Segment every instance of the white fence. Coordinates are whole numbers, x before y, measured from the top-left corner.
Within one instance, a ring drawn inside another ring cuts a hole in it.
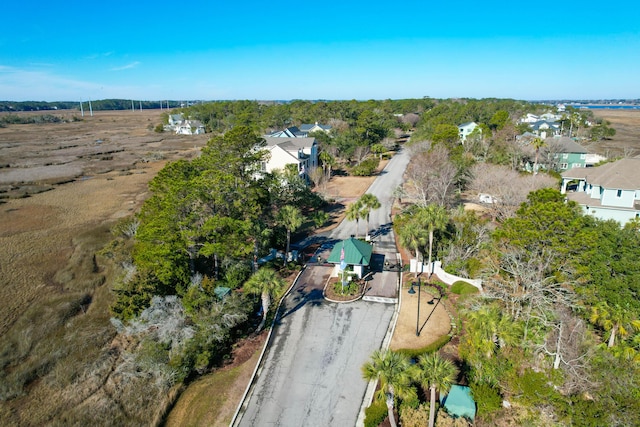
[[[432,265],[418,263],[416,259],[410,259],[410,272],[414,273],[418,272],[431,273],[437,275],[438,279],[447,284],[447,285],[451,285],[457,281],[462,281],[468,283],[482,291],[482,279],[471,279],[459,277],[444,271],[441,267],[441,261],[435,261],[431,263]]]

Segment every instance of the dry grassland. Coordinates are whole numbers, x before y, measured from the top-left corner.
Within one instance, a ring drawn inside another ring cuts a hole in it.
[[[593,110],[594,116],[608,120],[616,131],[616,135],[610,140],[605,140],[592,143],[589,147],[590,151],[610,157],[618,157],[622,156],[631,157],[635,157],[640,155],[640,110],[602,109]]]
[[[160,122],[160,111],[137,112],[99,112],[83,121],[37,125],[10,125],[0,130],[0,204],[0,300],[4,301],[0,315],[0,425],[38,425],[66,419],[72,424],[74,409],[91,406],[91,399],[104,402],[104,382],[115,362],[110,348],[115,332],[109,321],[108,307],[112,300],[111,288],[114,278],[110,266],[94,254],[111,238],[109,228],[116,220],[134,213],[147,195],[147,183],[169,159],[194,156],[194,146],[202,146],[207,138],[156,134],[147,128]],[[96,143],[103,146],[96,155]]]

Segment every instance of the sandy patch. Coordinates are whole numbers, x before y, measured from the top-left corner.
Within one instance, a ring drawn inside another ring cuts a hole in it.
[[[426,292],[423,287],[420,296],[420,313],[418,318],[418,293],[414,294],[408,294],[409,286],[404,286],[401,291],[401,306],[395,330],[389,347],[393,350],[406,349],[415,349],[422,348],[434,342],[439,338],[448,334],[451,328],[451,320],[442,302],[433,299],[433,295]],[[416,336],[416,330],[419,330],[419,336]],[[418,287],[413,287],[416,291]]]

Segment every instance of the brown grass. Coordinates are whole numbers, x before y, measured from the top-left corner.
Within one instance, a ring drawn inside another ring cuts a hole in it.
[[[0,129],[0,165],[10,164],[0,170],[0,229],[0,296],[3,302],[0,319],[0,397],[11,400],[0,401],[0,425],[34,425],[48,423],[73,413],[79,402],[88,405],[92,400],[106,402],[100,387],[114,363],[109,348],[115,332],[109,321],[108,307],[112,300],[110,288],[114,280],[110,265],[94,255],[111,237],[109,227],[118,219],[135,213],[147,195],[147,184],[167,160],[146,161],[155,158],[168,159],[193,155],[193,143],[202,145],[204,138],[194,140],[165,134],[159,135],[147,130],[148,123],[160,123],[160,111],[146,112],[134,115],[130,112],[100,113],[81,122],[40,125],[12,125]],[[98,138],[115,147],[112,158],[95,156],[95,142]],[[98,369],[101,360],[106,362],[105,369]],[[79,169],[83,178],[75,180]],[[29,193],[34,194],[27,198],[17,198]],[[44,188],[52,191],[39,192]]]
[[[616,135],[610,140],[604,140],[593,143],[588,147],[592,151],[609,157],[626,156],[636,156],[640,155],[640,110],[597,109],[593,111],[594,115],[607,120],[611,122],[613,128],[616,129]]]

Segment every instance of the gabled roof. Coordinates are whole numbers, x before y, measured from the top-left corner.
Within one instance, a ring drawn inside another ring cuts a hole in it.
[[[290,138],[272,137],[268,136],[263,138],[266,142],[266,146],[270,147],[278,145],[289,150],[297,151],[299,149],[310,149],[316,141],[314,137],[294,138]]]
[[[351,237],[349,239],[336,243],[328,258],[327,262],[337,264],[341,263],[341,257],[342,249],[344,249],[344,260],[349,265],[361,265],[368,266],[370,262],[372,253],[372,246],[369,244],[360,240]]]
[[[328,131],[332,129],[332,126],[328,125],[319,124],[318,122],[315,122],[315,124],[301,124],[300,127],[300,131],[304,132],[308,132],[315,127],[318,127],[325,131]]]
[[[458,124],[458,128],[464,128],[468,127],[472,125],[474,125],[474,127],[476,127],[478,126],[477,123],[473,122],[466,122],[459,125]]]
[[[302,132],[298,127],[293,126],[283,129],[285,130],[273,132],[272,134],[268,135],[268,137],[278,137],[282,138],[283,137],[294,138],[305,137],[307,136],[306,132]]]
[[[554,153],[575,153],[586,154],[588,151],[581,145],[576,142],[572,139],[568,137],[562,136],[564,137],[555,138],[553,137],[544,139],[547,146],[547,150]]]
[[[540,120],[536,122],[535,122],[530,125],[533,130],[538,130],[542,127],[540,126],[546,125],[550,128],[558,129],[560,126],[557,122],[553,121],[545,120]]]
[[[612,189],[635,190],[640,190],[640,158],[627,158],[596,167],[586,168],[575,168],[562,172],[562,177],[572,179],[585,179],[588,183],[602,187]]]

